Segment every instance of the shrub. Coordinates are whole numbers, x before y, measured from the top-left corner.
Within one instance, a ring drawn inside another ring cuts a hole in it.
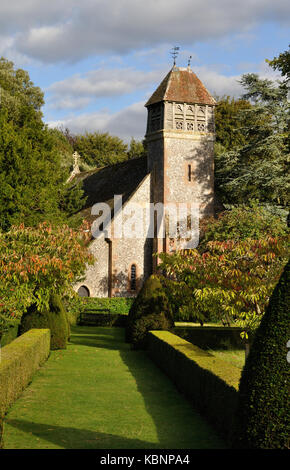
[[[0,449],[4,448],[3,447],[3,419],[0,415]]]
[[[42,311],[38,310],[35,305],[31,306],[23,316],[20,323],[19,333],[22,334],[31,329],[36,328],[49,328],[51,332],[51,350],[62,349],[66,349],[66,345],[70,335],[70,329],[67,317],[61,300],[59,296],[53,293],[50,298],[49,306],[49,310],[45,309]]]
[[[167,330],[173,327],[173,325],[163,312],[158,314],[154,314],[143,316],[139,318],[133,323],[131,332],[133,340],[134,348],[141,348],[145,349],[147,345],[147,332],[151,330]]]
[[[203,222],[202,232],[204,232],[204,236],[199,247],[199,251],[206,248],[206,243],[210,241],[218,241],[233,240],[237,241],[244,240],[248,238],[259,240],[264,239],[270,236],[276,238],[285,237],[289,231],[286,222],[281,216],[274,214],[268,209],[252,201],[249,207],[243,204],[221,213],[217,219],[213,217],[209,218]]]
[[[72,294],[74,295],[66,296],[61,300],[63,300],[63,304],[67,314],[68,321],[70,326],[75,326],[78,322],[80,315],[84,309],[85,308],[84,299],[83,297],[78,296],[77,292]]]
[[[135,299],[134,298],[116,297],[114,298],[84,298],[84,309],[92,311],[94,310],[98,311],[99,310],[107,309],[113,314],[128,314],[131,307]]]
[[[13,341],[8,345],[2,348],[1,354],[0,371],[0,418],[15,401],[30,381],[33,375],[38,368],[49,356],[50,344],[50,333],[48,329],[42,330],[31,330]]]
[[[161,277],[151,275],[145,282],[142,287],[129,312],[126,331],[126,340],[131,343],[132,343],[134,348],[144,348],[146,345],[146,336],[148,331],[153,328],[168,330],[173,328],[174,324],[172,311],[167,297],[164,290]]]
[[[18,325],[13,325],[15,326],[9,326],[11,327],[7,328],[5,332],[1,335],[1,331],[0,334],[0,343],[2,348],[14,340],[18,335]]]
[[[80,320],[82,315],[82,325],[84,320],[85,314],[92,316],[95,312],[99,318],[95,320],[98,325],[102,326],[104,325],[111,326],[117,322],[119,324],[123,326],[125,322],[124,316],[127,316],[134,300],[133,298],[90,298],[80,297],[77,295],[65,298],[65,304],[70,325],[76,325]],[[104,313],[104,310],[108,310],[109,311]]]
[[[290,263],[288,262],[279,281],[274,290],[264,316],[257,331],[241,377],[239,392],[239,403],[236,417],[233,444],[233,448],[288,448],[290,431],[289,426],[290,421],[289,404],[289,365],[286,360],[287,354],[287,342],[290,337],[289,308],[290,302],[290,281],[289,277],[290,271]]]
[[[179,337],[169,332],[161,331],[151,331],[148,335],[148,353],[152,360],[172,379],[179,391],[186,395],[187,397],[200,412],[207,417],[221,435],[228,441],[231,433],[232,423],[237,403],[238,395],[238,386],[241,373],[240,369],[230,364],[216,358],[207,352]]]

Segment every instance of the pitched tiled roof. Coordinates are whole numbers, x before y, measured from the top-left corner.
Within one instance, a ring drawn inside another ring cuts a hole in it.
[[[93,205],[99,202],[105,202],[113,209],[114,195],[122,195],[123,204],[131,197],[139,185],[145,177],[147,173],[147,157],[141,157],[110,166],[101,168],[79,174],[73,179],[77,183],[81,181],[83,182],[84,195],[87,197],[86,203],[80,214],[88,220],[92,220],[96,217],[91,216],[91,209]]]
[[[195,104],[203,104],[214,105],[216,102],[194,72],[189,68],[179,68],[174,66],[167,75],[145,105],[146,107],[155,103],[162,101],[171,101]]]

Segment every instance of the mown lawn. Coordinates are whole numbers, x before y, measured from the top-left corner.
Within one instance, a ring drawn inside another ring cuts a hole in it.
[[[6,416],[4,431],[4,448],[10,449],[97,448],[103,449],[166,448],[172,449],[223,448],[224,444],[208,424],[177,391],[172,383],[150,360],[143,351],[131,351],[129,346],[124,341],[124,330],[120,328],[82,327],[75,327],[67,350],[52,352],[48,361],[37,373],[32,382]]]
[[[245,362],[245,351],[243,350],[210,350],[208,351],[216,357],[227,362],[228,362],[241,369],[243,369]]]

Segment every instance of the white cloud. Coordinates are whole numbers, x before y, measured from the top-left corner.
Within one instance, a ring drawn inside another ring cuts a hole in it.
[[[230,0],[178,0],[148,0],[144,2],[133,0],[81,0],[51,0],[47,2],[36,0],[12,0],[0,3],[0,33],[12,36],[14,49],[20,53],[44,62],[73,61],[96,54],[105,53],[122,54],[142,48],[151,48],[164,43],[193,44],[198,41],[207,41],[221,39],[233,33],[246,34],[254,27],[265,22],[277,22],[282,25],[289,24],[290,3],[284,0],[245,0],[241,3]]]
[[[47,1],[31,0],[10,0],[0,2],[0,29],[2,33],[11,33],[23,31],[28,31],[32,28],[37,26],[40,27],[65,21],[68,15],[72,16],[73,11],[74,12],[78,2],[77,0],[51,0]]]
[[[105,110],[80,114],[78,115],[70,115],[62,120],[50,122],[49,125],[52,127],[62,126],[67,127],[74,133],[80,133],[100,131],[116,135],[128,142],[133,137],[140,140],[145,137],[147,112],[144,106],[145,100],[134,104],[114,113]],[[222,95],[240,96],[242,91],[240,86],[236,81],[241,77],[237,76],[228,77],[206,67],[196,67],[195,71],[199,77],[212,94]],[[62,83],[61,88],[56,91],[61,94],[65,94],[65,83]],[[164,73],[158,76],[158,82],[156,86],[160,83],[166,73]],[[155,89],[150,87],[150,92],[145,94],[149,97]],[[75,85],[72,81],[72,87],[69,92],[75,91]],[[77,102],[78,98],[73,98],[72,100]],[[69,85],[70,79],[65,82]],[[132,90],[134,84],[132,80]],[[84,91],[82,86],[80,90]],[[94,87],[92,92],[95,93]],[[86,92],[89,90],[85,88]]]
[[[61,81],[53,83],[47,90],[50,94],[49,99],[50,107],[57,109],[80,109],[95,101],[96,99],[106,97],[117,97],[135,92],[139,90],[144,90],[144,104],[146,96],[148,98],[168,72],[168,67],[145,72],[131,68],[111,69],[99,69],[88,72],[82,75],[78,74]],[[224,95],[239,96],[242,90],[238,81],[241,76],[227,76],[214,68],[209,66],[195,66],[194,71],[212,94],[220,96]]]
[[[236,97],[240,96],[242,92],[242,88],[238,81],[241,75],[227,76],[207,66],[198,66],[193,69],[197,75],[206,87],[211,94],[217,96],[221,97],[227,95]]]
[[[63,97],[59,96],[52,101],[49,106],[52,109],[60,110],[67,109],[72,109],[79,110],[84,108],[89,105],[89,104],[91,100],[89,97],[72,97],[68,96]]]
[[[116,135],[128,142],[129,142],[132,136],[140,140],[144,137],[146,129],[146,110],[143,102],[138,102],[115,113],[110,113],[106,111],[101,111],[81,114],[77,116],[71,116],[59,121],[51,121],[47,124],[51,127],[57,127],[61,126],[69,128],[73,133],[98,132],[108,132],[113,135]]]
[[[62,120],[48,122],[51,127],[63,126],[69,128],[72,132],[79,133],[100,131],[101,132],[108,132],[121,138],[128,142],[132,136],[140,140],[144,137],[146,129],[146,123],[147,113],[144,107],[145,99],[144,101],[135,103],[114,113],[104,110],[68,116]],[[194,67],[194,70],[211,94],[217,95],[221,97],[225,95],[237,97],[242,96],[243,90],[239,82],[241,75],[227,76],[216,69],[205,66]],[[275,79],[279,77],[265,62],[260,64],[252,64],[253,68],[260,74],[261,78]],[[75,83],[68,79],[62,83],[61,88],[56,90],[61,94],[66,94],[65,84],[69,85],[71,81],[72,87],[68,92],[72,94],[75,90]],[[154,88],[150,87],[144,95],[148,97],[154,92]],[[156,86],[161,82],[166,72],[159,74]],[[78,100],[87,99],[87,97],[81,98],[73,97],[71,102],[76,104]],[[134,70],[129,69],[132,71],[132,90],[134,83]],[[148,73],[149,78],[155,78],[155,71],[152,76]],[[74,108],[66,104],[62,107],[67,107]],[[146,81],[146,77],[144,83],[140,81],[145,87]],[[95,91],[93,86],[92,92],[94,95]],[[84,88],[87,94],[87,88]]]
[[[219,71],[226,67],[221,65],[217,68],[209,66],[197,66],[193,68],[195,72],[212,95],[216,95],[220,97],[224,96],[232,96],[237,98],[241,96],[244,92],[243,88],[239,82],[242,74],[236,75],[227,75]],[[263,79],[275,80],[281,78],[281,75],[268,66],[265,61],[258,64],[246,64],[241,63],[240,68],[243,73],[256,73]]]
[[[119,96],[132,93],[140,89],[146,90],[151,84],[151,89],[153,84],[158,81],[164,72],[162,69],[145,72],[131,67],[129,68],[99,69],[87,72],[83,75],[78,74],[61,81],[52,84],[47,91],[51,93],[50,100],[52,107],[60,108],[75,108],[85,106],[91,101],[100,97]]]

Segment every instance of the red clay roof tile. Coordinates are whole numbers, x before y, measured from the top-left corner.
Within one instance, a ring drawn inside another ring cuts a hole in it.
[[[150,98],[145,105],[146,107],[161,101],[172,101],[185,103],[215,105],[216,102],[196,75],[190,68],[181,68],[173,67]]]

